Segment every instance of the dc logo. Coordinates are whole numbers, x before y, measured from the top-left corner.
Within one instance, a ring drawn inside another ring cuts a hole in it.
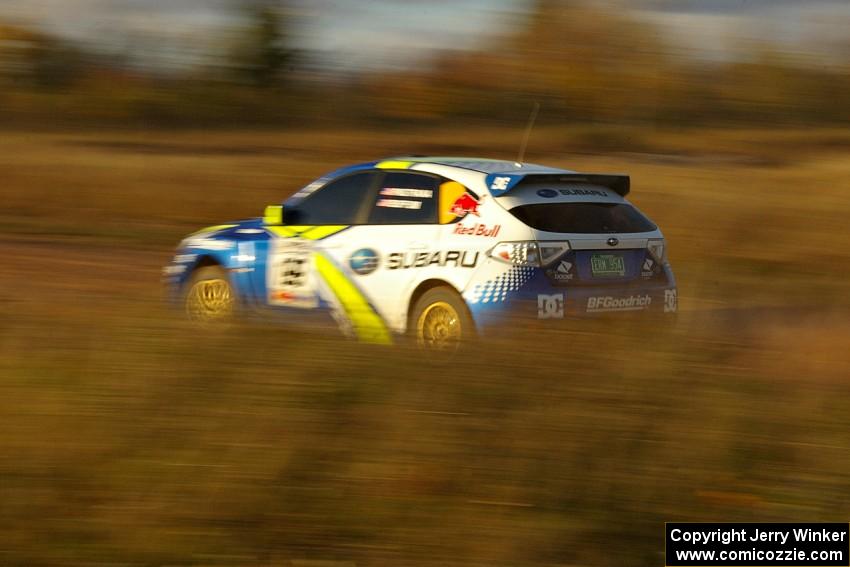
[[[665,292],[664,313],[672,312],[677,312],[677,289],[666,289]]]
[[[354,272],[360,275],[367,275],[373,272],[377,269],[379,260],[378,255],[373,249],[363,248],[354,252],[349,259],[349,265]]]
[[[538,319],[559,318],[564,318],[564,294],[554,294],[552,295],[538,294]]]
[[[493,181],[491,185],[491,189],[500,191],[504,191],[508,189],[508,186],[511,180],[511,177],[496,177]]]

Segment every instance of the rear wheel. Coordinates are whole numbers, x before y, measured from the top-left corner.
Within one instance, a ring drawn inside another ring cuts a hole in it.
[[[230,282],[224,269],[219,266],[207,266],[194,271],[190,279],[184,299],[186,312],[189,319],[204,324],[222,323],[231,319],[234,309],[235,296]]]
[[[417,346],[425,350],[452,353],[460,349],[464,342],[472,340],[475,336],[474,324],[464,301],[456,292],[444,287],[438,287],[427,291],[418,299],[411,314],[411,330],[415,337]]]

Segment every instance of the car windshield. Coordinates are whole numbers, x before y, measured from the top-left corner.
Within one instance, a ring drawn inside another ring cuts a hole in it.
[[[509,210],[515,217],[534,229],[550,232],[588,234],[649,232],[657,229],[653,223],[629,203],[571,202],[569,203],[553,203],[521,205]]]

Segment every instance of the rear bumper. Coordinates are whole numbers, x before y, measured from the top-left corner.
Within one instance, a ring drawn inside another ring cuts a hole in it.
[[[666,268],[664,279],[633,283],[625,285],[583,285],[555,287],[540,273],[533,275],[518,289],[505,293],[481,297],[480,295],[464,295],[479,332],[486,333],[488,328],[502,328],[516,321],[537,321],[542,324],[556,326],[560,320],[594,318],[607,316],[650,315],[673,318],[678,309],[678,296],[676,283],[671,272]]]

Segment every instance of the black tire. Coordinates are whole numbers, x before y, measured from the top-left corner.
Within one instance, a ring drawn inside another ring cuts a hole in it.
[[[467,305],[459,294],[449,287],[435,287],[425,292],[416,302],[411,311],[408,327],[410,336],[420,349],[431,352],[442,352],[448,354],[456,352],[476,338],[475,326]]]
[[[184,308],[187,316],[190,320],[203,325],[213,325],[226,323],[233,319],[235,307],[235,293],[226,271],[220,266],[204,266],[193,271],[185,287],[183,298]]]

